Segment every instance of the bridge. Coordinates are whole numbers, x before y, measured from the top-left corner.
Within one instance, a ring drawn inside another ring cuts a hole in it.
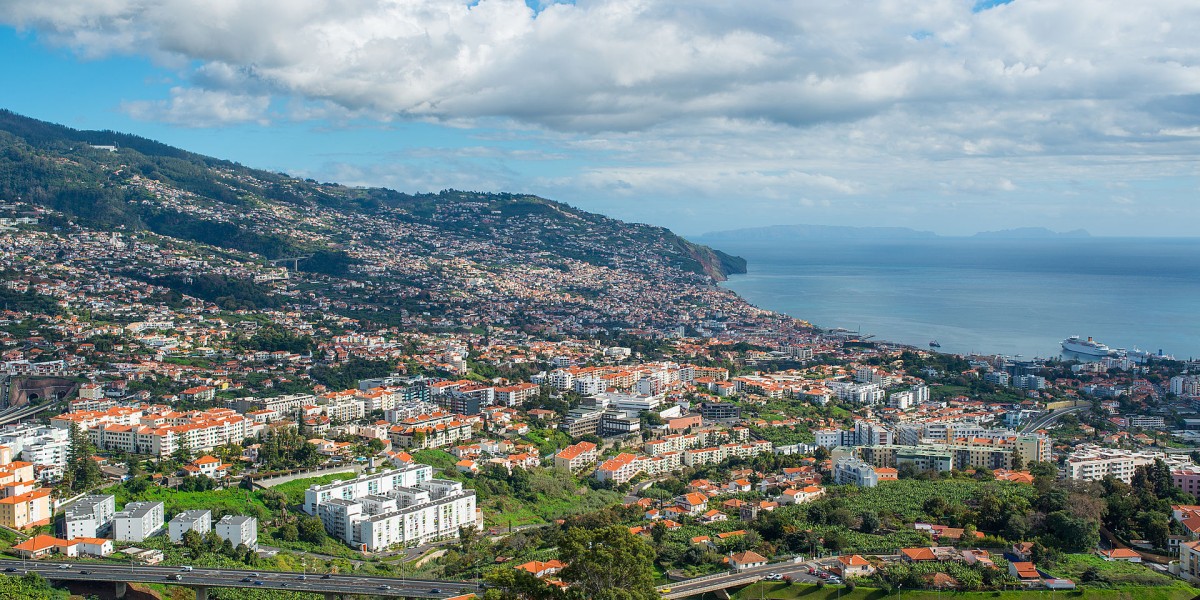
[[[269,260],[270,264],[276,265],[290,263],[292,264],[292,271],[298,271],[298,264],[300,260],[312,259],[312,255],[305,256],[289,257]]]
[[[722,573],[675,582],[659,588],[662,598],[669,600],[675,600],[752,584],[766,577],[773,572],[783,576],[791,576],[794,582],[815,583],[820,579],[808,573],[808,568],[819,568],[832,564],[835,559],[827,558],[796,563],[796,559],[788,560],[750,568],[739,571]]]
[[[52,401],[36,406],[23,405],[25,406],[11,408],[0,411],[0,426],[32,417],[42,412],[58,406],[62,403],[62,399],[57,401]]]
[[[286,572],[195,568],[189,572],[177,566],[138,566],[126,564],[60,563],[49,561],[6,560],[0,560],[0,567],[5,575],[18,576],[28,573],[36,573],[51,581],[113,582],[116,598],[123,597],[129,582],[165,584],[189,587],[195,590],[197,600],[207,600],[210,588],[243,588],[323,594],[328,600],[335,600],[348,595],[393,598],[449,598],[482,592],[482,583],[472,582],[349,575],[305,574]]]

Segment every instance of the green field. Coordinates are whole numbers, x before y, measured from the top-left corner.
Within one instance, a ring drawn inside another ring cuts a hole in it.
[[[273,490],[284,493],[288,498],[289,505],[298,505],[303,503],[304,499],[304,492],[312,485],[322,485],[336,481],[352,479],[357,476],[356,473],[351,472],[330,474],[312,478],[299,479],[269,487]]]
[[[913,591],[902,590],[898,596],[881,589],[860,587],[848,592],[843,586],[790,585],[783,582],[760,582],[744,588],[731,597],[738,600],[749,600],[761,598],[817,600],[916,600],[1191,600],[1200,594],[1200,590],[1177,582],[1167,586],[1134,586],[1118,589],[1085,588],[1072,591],[1048,591],[938,592],[929,590]]]

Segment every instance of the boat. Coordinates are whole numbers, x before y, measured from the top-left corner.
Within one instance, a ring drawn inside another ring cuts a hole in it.
[[[1106,345],[1096,341],[1091,337],[1084,339],[1079,336],[1072,336],[1062,341],[1061,346],[1063,350],[1078,354],[1089,356],[1102,357],[1113,355],[1113,350]]]
[[[928,345],[932,348],[940,348],[941,344],[936,340],[931,340]]]

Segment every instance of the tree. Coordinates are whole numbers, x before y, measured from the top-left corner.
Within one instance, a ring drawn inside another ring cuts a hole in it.
[[[659,597],[653,581],[653,567],[654,551],[647,543],[631,534],[626,527],[617,525],[589,531],[579,527],[573,527],[567,530],[559,544],[560,558],[569,565],[560,572],[560,577],[571,585],[572,593],[585,598],[601,600],[651,600]]]
[[[182,535],[182,543],[187,548],[195,555],[202,551],[204,540],[202,534],[193,529],[190,529]]]
[[[1098,528],[1096,523],[1075,516],[1063,509],[1046,515],[1045,529],[1049,533],[1045,536],[1050,545],[1065,552],[1085,552],[1095,547],[1099,542]]]
[[[315,544],[319,544],[325,541],[326,533],[322,521],[316,517],[304,517],[297,524],[298,534],[299,540]]]
[[[563,597],[562,592],[557,588],[548,585],[531,573],[522,569],[506,568],[501,568],[492,571],[486,575],[485,579],[490,587],[484,594],[485,600],[550,600]]]
[[[880,520],[877,514],[872,511],[864,511],[860,517],[860,522],[859,531],[866,534],[872,534],[876,532],[880,525]]]
[[[275,536],[284,541],[291,542],[296,542],[299,538],[299,533],[296,525],[289,523],[279,527]]]

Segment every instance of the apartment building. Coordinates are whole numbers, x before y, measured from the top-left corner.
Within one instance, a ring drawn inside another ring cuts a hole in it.
[[[258,546],[257,539],[258,523],[256,518],[248,516],[225,515],[215,524],[214,531],[223,540],[228,540],[235,548],[243,544],[252,550],[257,550]]]
[[[597,458],[597,448],[595,444],[587,441],[582,441],[565,448],[555,455],[554,462],[556,468],[572,471],[577,471],[594,463]]]
[[[113,539],[120,541],[140,542],[155,534],[164,527],[164,504],[160,502],[131,502],[126,504],[122,511],[115,513],[113,517]]]
[[[1137,467],[1153,464],[1155,460],[1162,460],[1173,470],[1180,470],[1195,466],[1187,457],[1167,454],[1159,452],[1140,452],[1089,445],[1080,445],[1066,460],[1063,470],[1066,476],[1072,479],[1089,480],[1100,480],[1110,475],[1126,483],[1130,483]]]
[[[189,531],[195,531],[201,535],[208,533],[212,528],[211,510],[187,510],[178,514],[168,522],[168,531],[169,539],[175,543],[180,543],[185,533]]]
[[[0,526],[19,530],[49,524],[53,515],[50,496],[52,490],[48,488],[40,488],[32,489],[32,482],[16,488],[6,488],[6,490],[29,490],[0,498]]]
[[[0,429],[0,445],[10,448],[12,456],[21,456],[24,461],[39,465],[50,465],[65,468],[70,446],[68,430],[54,427],[14,424]]]
[[[834,482],[839,485],[853,484],[862,487],[874,487],[878,485],[879,479],[875,470],[875,466],[867,462],[851,457],[844,457],[835,462],[833,472]]]
[[[306,493],[305,511],[319,516],[329,533],[356,548],[366,551],[378,551],[401,546],[410,546],[457,537],[460,527],[478,527],[480,520],[476,508],[476,498],[473,490],[464,489],[460,482],[430,479],[432,468],[427,465],[411,465],[410,467],[323,486],[312,486]]]
[[[64,510],[63,528],[64,538],[68,540],[76,538],[97,538],[109,535],[116,511],[115,504],[115,495],[89,495],[81,498],[70,505]]]

